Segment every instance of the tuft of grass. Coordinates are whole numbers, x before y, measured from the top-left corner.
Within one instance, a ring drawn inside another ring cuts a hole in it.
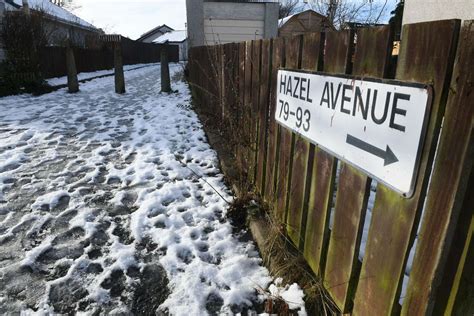
[[[185,66],[181,64],[181,69],[173,74],[171,78],[171,81],[176,83],[177,82],[187,82],[187,80],[185,74]]]
[[[254,211],[249,214],[249,220],[257,219],[261,222],[264,222],[266,227],[265,235],[267,236],[262,246],[258,245],[264,264],[270,271],[272,276],[282,278],[284,283],[289,284],[298,283],[305,293],[305,303],[307,311],[309,315],[341,315],[341,313],[324,287],[321,278],[315,275],[307,263],[303,255],[293,244],[288,237],[286,231],[286,225],[277,220],[264,204],[259,213]],[[275,301],[270,304],[282,305]],[[284,309],[281,315],[285,315]]]

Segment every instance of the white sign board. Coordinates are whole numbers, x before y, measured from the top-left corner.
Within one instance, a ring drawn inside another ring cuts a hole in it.
[[[346,76],[337,76],[296,71],[278,70],[277,99],[275,118],[280,124],[300,134],[337,157],[351,164],[407,197],[412,196],[424,138],[425,124],[428,120],[430,105],[430,88],[424,85],[394,81],[386,81],[364,78],[350,78]]]

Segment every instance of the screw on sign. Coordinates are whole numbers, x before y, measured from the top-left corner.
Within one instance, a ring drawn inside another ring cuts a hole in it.
[[[351,164],[405,196],[409,197],[413,192],[420,155],[424,138],[425,127],[430,109],[431,90],[426,85],[389,80],[383,80],[332,75],[299,71],[279,70],[277,88],[277,105],[274,118],[282,125],[300,134],[339,158]]]

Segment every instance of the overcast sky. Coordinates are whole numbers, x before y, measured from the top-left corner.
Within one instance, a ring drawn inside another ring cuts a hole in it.
[[[118,33],[133,39],[137,38],[142,34],[158,25],[165,24],[177,30],[185,30],[186,16],[185,0],[103,0],[99,1],[95,0],[75,0],[81,7],[73,12],[80,17],[109,33]]]
[[[142,34],[160,25],[165,24],[177,30],[184,30],[186,21],[186,11],[185,0],[99,0],[74,0],[81,7],[73,12],[78,16],[100,28],[104,29],[105,33],[118,33],[133,39],[137,39]],[[384,21],[385,23],[390,11],[394,8],[397,0],[387,0],[387,7]]]

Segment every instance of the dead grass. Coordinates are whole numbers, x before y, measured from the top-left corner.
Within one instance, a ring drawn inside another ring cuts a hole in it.
[[[305,291],[305,304],[309,315],[340,315],[340,312],[323,286],[321,279],[314,274],[301,253],[292,243],[287,237],[286,232],[285,225],[279,222],[274,218],[265,203],[261,203],[255,195],[251,194],[246,194],[233,202],[228,214],[232,219],[233,224],[237,223],[240,227],[248,226],[249,222],[258,220],[259,224],[264,223],[265,235],[266,237],[263,243],[258,244],[259,249],[265,266],[270,270],[272,276],[282,278],[285,284],[297,283]],[[265,302],[266,309],[280,315],[292,315],[288,311],[287,307],[276,299],[269,302]]]
[[[185,66],[181,64],[181,69],[178,71],[174,72],[171,78],[171,81],[176,83],[177,82],[186,82],[185,70]]]

